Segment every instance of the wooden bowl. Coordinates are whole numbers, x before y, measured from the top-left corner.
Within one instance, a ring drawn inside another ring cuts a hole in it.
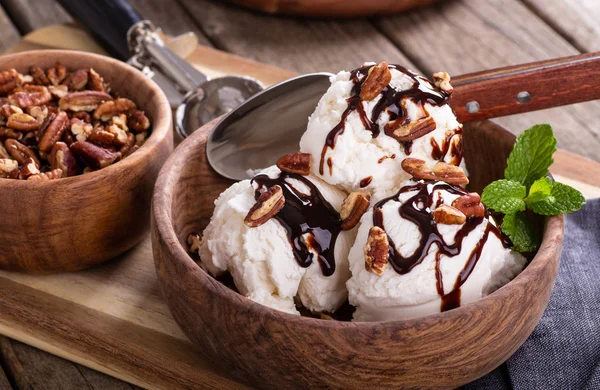
[[[156,84],[137,70],[122,62],[103,56],[81,52],[60,50],[38,50],[0,57],[0,70],[14,68],[23,73],[28,72],[30,66],[37,65],[43,68],[54,66],[58,60],[69,69],[87,68],[92,67],[109,82],[113,90],[133,100],[145,111],[152,122],[152,133],[143,146],[129,157],[107,168],[84,175],[44,182],[37,182],[0,179],[0,269],[32,273],[46,273],[78,270],[109,260],[129,249],[141,240],[149,228],[151,194],[155,180],[162,165],[173,148],[171,110],[166,97]]]
[[[154,255],[160,287],[174,317],[187,336],[198,346],[202,354],[240,379],[260,388],[298,388],[325,387],[351,389],[378,388],[455,388],[478,378],[498,367],[526,340],[540,319],[549,299],[558,268],[564,230],[563,216],[546,219],[542,245],[534,259],[520,275],[504,287],[477,302],[446,312],[412,320],[374,323],[361,322],[355,323],[330,321],[290,315],[253,302],[226,287],[203,271],[186,252],[185,238],[192,231],[200,232],[208,223],[213,210],[213,201],[231,182],[220,177],[208,167],[205,154],[205,140],[213,124],[209,124],[184,141],[163,167],[156,184],[152,207],[153,216],[152,235]],[[502,176],[506,159],[515,140],[513,135],[491,122],[479,122],[465,127],[464,140],[467,163],[474,189],[480,191],[485,184]]]
[[[301,15],[315,17],[330,17],[339,18],[369,16],[379,14],[387,14],[402,12],[414,8],[423,7],[434,3],[441,0],[372,0],[368,1],[362,0],[229,0],[232,2],[253,9],[272,14]]]

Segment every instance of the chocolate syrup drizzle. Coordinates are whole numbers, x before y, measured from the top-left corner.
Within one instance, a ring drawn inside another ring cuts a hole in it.
[[[385,230],[382,208],[388,201],[398,201],[401,194],[408,192],[417,191],[418,192],[399,207],[399,213],[401,217],[416,224],[421,234],[419,246],[411,255],[405,257],[397,250],[394,242],[388,234],[389,248],[389,261],[393,269],[399,274],[406,274],[423,261],[428,254],[431,246],[435,244],[438,249],[435,256],[436,285],[438,293],[442,298],[441,311],[449,310],[460,306],[460,289],[472,272],[479,259],[490,232],[494,234],[507,246],[499,231],[489,220],[482,217],[476,218],[469,218],[456,234],[454,243],[450,245],[445,242],[432,218],[431,210],[440,205],[443,201],[440,196],[434,201],[434,194],[436,190],[444,190],[452,194],[461,195],[468,193],[464,189],[445,183],[435,183],[430,180],[401,188],[396,195],[379,201],[374,207],[373,218],[373,224]],[[444,288],[440,264],[442,255],[449,257],[457,256],[461,251],[464,238],[478,226],[483,223],[487,224],[483,235],[471,253],[468,260],[458,276],[450,293],[444,295]]]
[[[400,65],[389,65],[389,69],[394,69],[410,77],[413,81],[413,85],[408,89],[398,91],[389,85],[382,91],[381,96],[375,105],[370,118],[365,111],[360,96],[362,85],[369,70],[374,65],[367,65],[350,72],[350,78],[354,83],[350,96],[347,100],[348,106],[342,114],[340,121],[328,134],[322,150],[319,169],[320,174],[324,175],[324,166],[325,156],[328,148],[334,149],[337,137],[344,132],[347,118],[351,112],[357,111],[365,129],[371,132],[373,138],[377,138],[381,131],[377,121],[385,110],[390,116],[390,121],[400,117],[406,125],[410,121],[402,105],[402,99],[411,98],[416,104],[423,105],[427,103],[440,106],[447,103],[450,96],[447,92],[435,88],[429,80],[410,71]],[[410,154],[412,142],[403,143],[406,154]],[[364,76],[359,79],[359,75]]]
[[[263,174],[254,177],[251,182],[259,184],[255,194],[257,200],[261,193],[260,189],[265,189],[277,184],[282,188],[285,200],[285,206],[274,217],[286,230],[296,260],[300,266],[306,268],[312,264],[315,253],[319,254],[317,258],[324,276],[331,276],[335,271],[335,244],[338,236],[342,229],[340,215],[322,195],[316,186],[303,176],[296,174],[281,172],[278,177],[272,178]],[[305,194],[292,186],[286,179],[294,179],[301,182],[310,189],[310,194]]]

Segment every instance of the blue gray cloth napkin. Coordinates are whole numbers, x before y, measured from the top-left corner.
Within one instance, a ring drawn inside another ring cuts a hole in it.
[[[521,390],[554,389],[600,389],[600,198],[587,202],[583,209],[566,217],[564,246],[557,280],[548,306],[540,322],[532,334],[518,351],[504,364],[488,375],[464,387],[464,389],[502,390],[509,389]]]

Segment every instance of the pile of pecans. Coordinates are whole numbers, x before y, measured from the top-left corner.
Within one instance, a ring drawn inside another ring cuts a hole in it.
[[[104,168],[125,158],[137,150],[145,141],[148,136],[151,123],[143,111],[139,110],[134,102],[111,92],[109,86],[93,68],[70,70],[58,63],[53,67],[45,70],[33,65],[27,75],[21,74],[13,69],[0,72],[0,178],[27,180],[48,180],[79,175]]]

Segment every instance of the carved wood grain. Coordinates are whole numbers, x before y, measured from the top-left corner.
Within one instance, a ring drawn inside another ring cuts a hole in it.
[[[294,316],[273,310],[249,300],[227,288],[204,272],[187,254],[183,243],[189,232],[202,230],[211,216],[215,197],[231,183],[208,168],[205,153],[205,139],[213,124],[209,124],[182,143],[166,163],[158,178],[153,199],[153,248],[159,284],[172,313],[186,335],[195,343],[206,358],[227,369],[239,379],[262,388],[301,388],[322,387],[356,389],[368,387],[451,388],[460,386],[489,372],[506,360],[527,338],[539,320],[549,299],[558,267],[563,235],[563,217],[553,217],[547,220],[543,243],[536,257],[524,272],[502,289],[475,303],[451,311],[414,320],[382,323],[343,323]],[[477,122],[467,126],[465,133],[465,154],[474,189],[480,189],[487,183],[502,176],[505,162],[514,142],[514,135],[489,122]]]
[[[21,72],[27,72],[32,63],[47,69],[58,61],[71,69],[94,67],[117,92],[134,100],[150,116],[153,126],[151,136],[139,150],[124,160],[102,170],[79,176],[44,182],[34,182],[10,180],[0,180],[0,214],[4,220],[0,227],[0,269],[36,273],[47,273],[83,269],[113,258],[134,246],[143,238],[149,226],[149,210],[152,188],[159,170],[173,148],[171,111],[168,101],[159,87],[138,71],[116,60],[92,54],[70,51],[32,51],[0,57],[0,69],[14,68]]]

